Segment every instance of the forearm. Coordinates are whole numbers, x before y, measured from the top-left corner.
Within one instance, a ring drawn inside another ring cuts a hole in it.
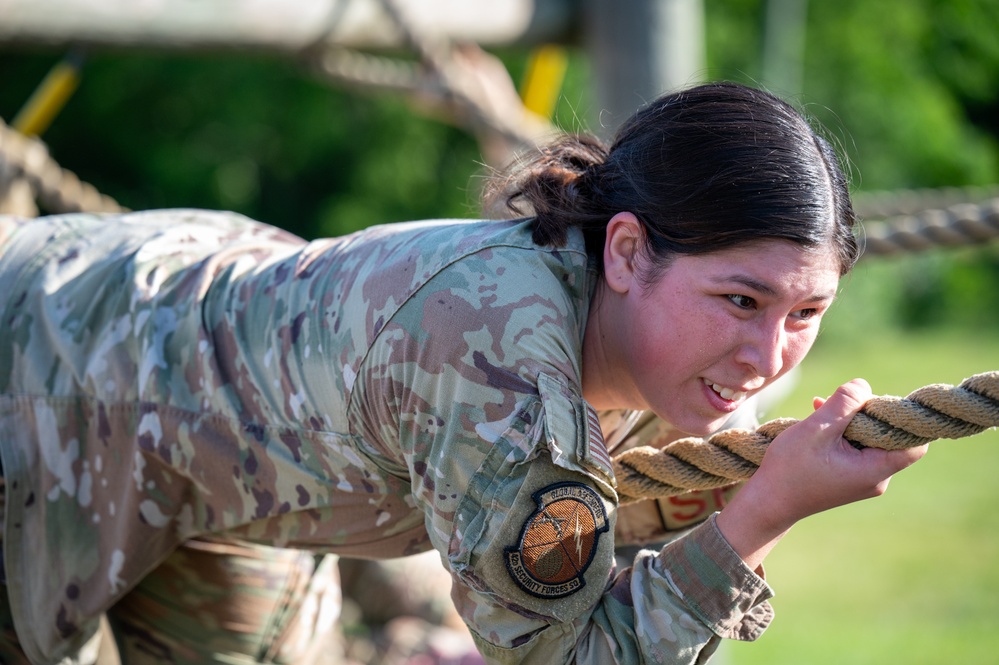
[[[748,483],[718,515],[716,522],[718,529],[732,548],[750,569],[759,570],[764,560],[783,537],[789,532],[791,525],[778,521],[763,507],[767,505],[758,495],[758,486]]]

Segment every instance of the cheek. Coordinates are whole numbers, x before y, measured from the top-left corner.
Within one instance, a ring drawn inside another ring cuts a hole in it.
[[[630,312],[628,327],[631,332],[626,343],[631,347],[629,351],[641,368],[642,362],[661,361],[672,346],[676,331],[670,317],[666,313],[669,306],[657,301],[640,300]]]
[[[808,332],[793,334],[789,336],[787,349],[785,356],[785,365],[787,369],[792,368],[801,362],[810,350],[814,343],[817,335],[817,331],[808,331]]]
[[[639,331],[631,340],[629,351],[632,359],[631,368],[634,374],[639,376],[645,374],[656,374],[671,363],[670,350],[673,346],[673,342],[662,329],[657,330],[650,325]]]
[[[719,325],[679,325],[677,321],[659,321],[646,327],[632,351],[635,362],[633,370],[648,387],[653,386],[659,395],[671,395],[679,390],[680,384],[717,362],[733,346],[725,330]],[[704,324],[704,319],[698,319]]]

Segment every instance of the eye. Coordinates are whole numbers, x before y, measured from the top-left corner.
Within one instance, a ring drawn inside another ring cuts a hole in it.
[[[741,309],[755,309],[756,305],[756,300],[748,296],[737,294],[726,294],[726,297],[734,304]]]
[[[807,308],[800,310],[796,313],[798,318],[801,320],[808,320],[818,316],[820,311],[816,308]]]
[[[804,322],[813,321],[818,322],[825,312],[827,308],[826,304],[818,307],[804,308],[796,311],[792,313],[792,316],[799,321]]]

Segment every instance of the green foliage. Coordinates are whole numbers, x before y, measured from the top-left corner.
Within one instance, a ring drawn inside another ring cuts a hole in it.
[[[844,0],[833,2],[808,1],[803,90],[775,91],[788,94],[821,122],[842,145],[856,168],[856,185],[867,190],[982,184],[999,182],[999,85],[999,44],[993,35],[999,22],[999,4],[994,0]],[[706,4],[710,77],[732,79],[768,86],[761,70],[763,0],[717,0]]]
[[[311,77],[304,65],[295,61],[240,54],[188,55],[115,52],[91,55],[85,62],[81,85],[43,138],[61,164],[130,208],[197,207],[230,209],[286,228],[306,237],[339,235],[374,224],[425,218],[478,216],[478,181],[485,171],[476,141],[469,133],[419,114],[400,96],[342,89]],[[0,53],[0,116],[9,122],[61,53]],[[587,68],[583,56],[575,49],[554,121],[569,132],[588,127]],[[517,79],[524,68],[528,51],[511,49],[503,54]]]
[[[198,57],[116,53],[91,56],[85,63],[81,86],[44,137],[60,163],[133,209],[186,206],[231,209],[281,226],[307,237],[341,234],[377,223],[429,217],[468,216],[477,202],[466,189],[479,157],[475,139],[457,129],[416,116],[402,100],[388,96],[371,98],[314,81],[298,63],[239,54]],[[17,54],[0,58],[0,70],[18,85],[0,86],[0,115],[9,120],[58,56],[51,54]]]
[[[856,342],[866,336],[890,334],[893,329],[922,330],[941,330],[951,328],[977,331],[983,336],[999,338],[995,333],[999,328],[999,245],[993,244],[961,249],[941,249],[925,253],[864,259],[842,283],[839,298],[824,321],[820,344],[829,338],[837,342]]]

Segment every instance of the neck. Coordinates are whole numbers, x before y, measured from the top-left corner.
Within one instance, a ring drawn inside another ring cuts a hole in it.
[[[604,410],[628,408],[626,404],[621,404],[614,387],[615,379],[621,365],[615,353],[616,347],[613,336],[614,326],[610,325],[613,293],[608,293],[604,284],[599,282],[594,292],[584,334],[582,354],[582,389],[584,399],[596,410]]]

